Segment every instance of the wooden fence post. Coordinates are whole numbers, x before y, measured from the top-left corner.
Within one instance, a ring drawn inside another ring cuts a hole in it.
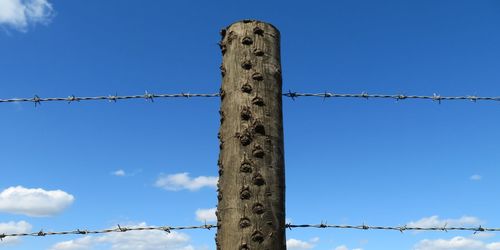
[[[220,128],[219,135],[220,143],[218,197],[218,207],[217,211],[218,227],[216,242],[218,250],[286,250],[285,227],[285,183],[282,111],[282,82],[280,56],[280,33],[274,26],[260,21],[244,20],[235,23],[221,31],[222,38],[220,45],[223,56],[223,62],[221,68],[223,79],[221,90]]]

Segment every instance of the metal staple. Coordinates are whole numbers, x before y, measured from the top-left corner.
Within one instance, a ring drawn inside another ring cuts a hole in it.
[[[358,94],[348,94],[327,92],[321,93],[303,93],[290,91],[282,95],[284,96],[293,99],[300,97],[318,97],[326,99],[327,98],[342,98],[383,99],[403,100],[410,99],[419,99],[436,101],[440,103],[443,101],[466,100],[474,102],[481,101],[500,101],[500,96],[494,97],[478,96],[474,95],[466,96],[442,96],[437,94],[429,95],[416,95],[394,94],[369,94],[365,92]],[[152,101],[156,98],[187,98],[202,97],[207,98],[220,97],[220,93],[204,94],[192,94],[188,93],[172,94],[158,94],[148,93],[146,90],[145,94],[139,95],[126,95],[122,96],[118,95],[78,97],[73,95],[66,97],[55,97],[43,98],[36,95],[31,98],[20,98],[0,99],[0,103],[30,102],[35,104],[35,107],[43,102],[57,102],[61,101],[69,103],[83,101],[91,101],[106,100],[111,102],[115,102],[119,100],[134,99],[143,99]]]
[[[475,233],[480,232],[495,232],[500,231],[500,228],[489,228],[480,226],[476,227],[448,227],[445,225],[442,227],[419,227],[397,226],[371,226],[363,224],[361,225],[337,225],[322,223],[318,224],[287,224],[284,226],[288,229],[303,228],[311,228],[326,229],[330,228],[337,229],[373,230],[387,230],[398,231],[402,233],[406,231],[442,231],[446,232],[451,231],[471,231]],[[0,234],[0,240],[9,237],[25,237],[30,236],[37,237],[41,237],[57,235],[83,235],[94,234],[117,233],[122,233],[132,231],[163,231],[167,233],[178,230],[204,229],[209,230],[217,227],[216,225],[206,224],[205,225],[195,226],[180,226],[174,227],[170,226],[150,227],[125,227],[118,225],[115,229],[95,230],[80,230],[53,232],[45,232],[42,230],[37,232],[27,233]]]

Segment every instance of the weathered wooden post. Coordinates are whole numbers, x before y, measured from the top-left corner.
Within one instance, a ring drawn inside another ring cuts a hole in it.
[[[218,220],[218,229],[216,240],[218,250],[286,250],[285,227],[285,184],[282,109],[282,84],[280,54],[280,33],[274,26],[260,21],[244,20],[233,24],[221,31],[222,39],[220,45],[223,56],[223,62],[221,68],[223,79],[221,90],[220,130],[219,135],[220,142],[218,200],[217,216]]]

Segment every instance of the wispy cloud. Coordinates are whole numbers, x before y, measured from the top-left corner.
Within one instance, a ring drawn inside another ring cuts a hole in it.
[[[0,26],[4,26],[15,29],[21,31],[26,31],[30,25],[41,24],[48,24],[54,15],[54,11],[51,3],[47,0],[0,0]]]
[[[291,238],[286,241],[287,249],[294,250],[301,250],[310,249],[314,248],[317,243],[319,242],[319,238],[318,237],[314,237],[316,238],[313,238],[308,241],[304,241],[296,239]]]
[[[201,222],[212,222],[217,221],[216,212],[217,208],[210,208],[208,209],[198,209],[195,214],[196,214],[196,220],[200,221]]]
[[[112,175],[122,177],[126,175],[126,172],[124,170],[120,169],[118,170],[117,170],[111,173]]]
[[[21,221],[17,222],[11,221],[12,222],[0,223],[0,232],[3,234],[25,233],[29,233],[31,231],[32,227],[29,223],[25,221]],[[0,247],[4,245],[15,243],[19,241],[19,237],[8,237],[0,241]]]
[[[463,216],[459,218],[455,219],[441,219],[436,215],[428,217],[425,217],[417,221],[412,221],[406,224],[409,227],[442,227],[446,225],[448,227],[474,226],[478,226],[485,223],[478,218],[471,216]]]
[[[155,181],[155,186],[171,191],[178,191],[188,189],[186,190],[194,191],[198,190],[204,187],[216,188],[218,180],[218,177],[212,176],[200,176],[195,178],[191,178],[188,173],[177,173],[179,174],[166,175],[162,175]]]
[[[342,246],[338,246],[333,250],[348,250],[351,248],[349,248],[345,245],[340,245]],[[354,250],[364,250],[361,248],[353,248],[355,249],[351,249]]]
[[[482,176],[477,174],[473,174],[475,175],[470,176],[470,180],[475,181],[480,181],[482,178]]]
[[[19,214],[38,217],[52,216],[61,212],[73,203],[74,197],[66,192],[59,190],[46,191],[46,190],[40,188],[34,189],[25,188],[21,186],[7,188],[0,193],[0,212]]]
[[[414,246],[414,250],[452,250],[450,249],[457,250],[500,250],[500,242],[494,242],[488,243],[475,239],[464,237],[459,236],[449,239],[437,239],[433,240],[425,239],[421,241]]]
[[[162,231],[131,231],[124,233],[109,234],[101,236],[87,236],[71,240],[60,242],[52,246],[51,250],[80,250],[103,249],[124,250],[155,250],[159,249],[180,250],[194,250],[193,246],[189,244],[190,240],[189,236],[183,233],[173,231],[168,234]],[[126,225],[126,227],[145,227],[148,225],[144,222],[136,225]]]

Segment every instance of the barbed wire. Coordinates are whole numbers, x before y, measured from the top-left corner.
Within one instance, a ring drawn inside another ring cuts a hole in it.
[[[367,92],[363,92],[359,94],[347,94],[327,92],[321,93],[300,93],[290,91],[282,95],[294,99],[300,97],[318,97],[326,99],[327,98],[359,98],[368,99],[372,98],[385,99],[393,99],[398,101],[408,99],[420,99],[436,101],[441,103],[441,101],[464,100],[468,100],[473,102],[480,101],[500,101],[500,96],[494,97],[489,97],[472,95],[468,96],[442,96],[438,94],[433,94],[432,96],[420,95],[391,94],[368,94]]]
[[[183,93],[173,94],[154,94],[146,91],[145,94],[139,95],[125,95],[121,96],[116,94],[115,95],[99,96],[83,96],[81,97],[73,95],[66,97],[53,97],[43,98],[36,95],[31,98],[20,98],[0,99],[0,103],[9,103],[30,102],[35,104],[35,106],[39,105],[43,102],[67,102],[69,103],[83,101],[106,101],[115,102],[119,100],[136,99],[144,99],[152,102],[157,98],[206,98],[221,97],[220,93],[198,94]],[[459,100],[466,100],[474,102],[481,101],[500,101],[500,96],[492,97],[471,95],[467,96],[442,96],[437,94],[429,95],[417,95],[395,94],[368,94],[366,91],[359,94],[353,94],[326,92],[322,93],[303,93],[290,91],[282,95],[294,100],[300,97],[317,97],[325,99],[328,98],[351,98],[374,99],[391,99],[399,101],[409,99],[419,99],[436,101],[437,102]]]
[[[0,240],[10,237],[25,237],[29,236],[36,237],[41,237],[57,235],[81,235],[96,234],[117,233],[121,233],[135,231],[162,231],[169,233],[172,231],[202,229],[209,230],[217,227],[216,225],[208,224],[197,226],[180,226],[138,227],[125,227],[118,225],[116,228],[100,230],[81,230],[79,229],[70,231],[50,232],[45,232],[41,230],[37,232],[27,233],[14,233],[10,234],[0,233]],[[448,227],[446,224],[441,227],[414,227],[403,225],[405,226],[370,226],[365,224],[359,225],[341,225],[327,224],[322,222],[319,224],[286,224],[285,228],[291,230],[297,228],[310,228],[327,229],[331,228],[336,229],[372,230],[387,230],[398,231],[402,233],[406,231],[442,231],[446,232],[451,231],[470,231],[475,233],[482,232],[493,232],[500,231],[500,228],[489,228],[480,226],[476,227]]]
[[[489,228],[480,226],[476,227],[450,227],[446,224],[441,227],[428,227],[402,226],[370,226],[365,224],[359,225],[339,225],[327,224],[323,222],[319,224],[287,224],[285,225],[287,229],[302,228],[315,228],[324,229],[328,228],[341,229],[371,230],[389,230],[398,231],[402,233],[406,231],[442,231],[446,232],[451,231],[471,231],[475,233],[482,232],[491,232],[500,231],[500,228]]]
[[[73,95],[66,97],[55,97],[43,98],[36,95],[31,98],[20,98],[0,99],[0,103],[9,103],[30,102],[34,103],[36,107],[43,102],[67,102],[69,103],[83,101],[99,101],[106,100],[111,102],[115,102],[119,100],[134,99],[144,99],[153,102],[155,98],[186,98],[205,97],[210,98],[214,97],[218,97],[221,95],[219,93],[207,94],[193,94],[189,93],[169,94],[158,94],[148,93],[146,90],[145,94],[139,95],[123,95],[121,96],[117,94],[113,95],[103,96],[91,96],[81,97]]]
[[[45,232],[41,230],[37,232],[27,233],[18,233],[6,234],[0,233],[0,241],[8,237],[25,237],[30,236],[37,237],[41,237],[57,235],[81,235],[96,234],[117,233],[121,233],[133,231],[163,231],[169,233],[172,231],[184,230],[199,229],[205,229],[209,230],[216,227],[215,225],[205,224],[206,225],[194,226],[175,226],[145,227],[125,227],[118,225],[116,228],[100,230],[80,230],[80,229],[69,231],[49,232]]]

